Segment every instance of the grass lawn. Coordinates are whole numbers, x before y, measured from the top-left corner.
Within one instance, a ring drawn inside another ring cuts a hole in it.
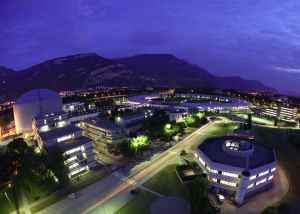
[[[176,166],[180,165],[178,164],[173,164],[167,166],[159,172],[149,180],[143,184],[143,186],[163,195],[175,195],[183,198],[187,200],[188,200],[189,194],[189,190],[188,186],[182,184],[179,179],[175,171]]]
[[[139,196],[138,196],[131,201],[116,212],[113,214],[151,214],[150,212],[150,208],[151,204],[158,196],[154,194],[144,190],[142,190]]]
[[[252,118],[252,122],[255,123],[269,125],[274,125],[274,121],[261,118],[253,117]],[[248,118],[248,114],[236,114],[234,115],[245,120]]]
[[[286,130],[282,129],[261,127],[257,127],[253,126],[251,130],[255,131],[255,139],[256,139],[274,148],[278,164],[278,165],[282,170],[288,180],[289,184],[289,188],[288,192],[285,197],[284,197],[278,202],[272,206],[276,207],[282,203],[288,204],[288,207],[285,213],[300,213],[300,184],[299,180],[300,176],[300,152],[296,150],[296,148],[287,140],[286,135]]]
[[[208,138],[211,137],[223,136],[227,136],[227,135],[229,131],[233,131],[233,129],[237,127],[236,123],[229,122],[225,122],[226,125],[221,125],[216,127],[214,131],[208,136]]]
[[[16,207],[19,207],[20,209],[22,202],[20,193],[20,189],[18,185],[16,184],[12,184],[11,187],[9,187],[5,188],[5,191],[13,206],[13,208],[11,205],[8,200],[4,195],[4,197],[0,202],[0,208],[1,214],[7,214],[12,212],[16,210]]]
[[[66,197],[71,193],[77,192],[85,187],[90,185],[105,177],[110,174],[109,172],[105,171],[104,172],[85,181],[84,184],[79,184],[64,192],[54,197],[50,198],[50,199],[39,204],[38,205],[31,208],[30,209],[32,213],[35,213],[47,207],[60,200],[61,200]]]

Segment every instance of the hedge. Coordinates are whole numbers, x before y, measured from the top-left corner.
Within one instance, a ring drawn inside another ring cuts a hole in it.
[[[177,166],[176,169],[177,173],[178,173],[182,181],[186,181],[195,179],[196,177],[196,175],[186,176],[185,177],[182,171],[186,170],[193,169],[193,165],[180,165],[182,166]]]

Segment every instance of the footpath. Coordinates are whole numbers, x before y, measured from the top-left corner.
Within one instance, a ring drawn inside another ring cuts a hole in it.
[[[55,196],[72,188],[83,183],[87,180],[102,173],[106,171],[104,168],[87,177],[82,179],[82,180],[75,182],[72,184],[62,189],[57,191],[50,195],[44,198],[38,200],[30,204],[28,204],[27,200],[26,195],[23,189],[21,189],[21,195],[23,207],[19,209],[19,213],[24,212],[27,214],[31,214],[30,208],[34,207],[50,199]],[[9,213],[11,214],[15,214],[15,210],[14,212]]]

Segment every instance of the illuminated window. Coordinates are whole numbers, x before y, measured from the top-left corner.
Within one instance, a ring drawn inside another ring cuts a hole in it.
[[[71,154],[80,150],[80,147],[79,147],[77,148],[76,148],[66,152],[66,154]]]
[[[75,156],[70,158],[66,161],[69,162],[70,162],[78,158],[76,157],[78,156]]]
[[[69,169],[71,169],[79,165],[80,164],[76,163],[70,166],[69,165]]]
[[[207,167],[208,171],[215,173],[218,173],[218,170],[211,169],[207,164],[206,169]]]
[[[221,179],[220,183],[223,184],[236,187],[236,183],[222,180]]]
[[[268,179],[269,180],[273,179],[273,175],[271,176],[269,176]]]
[[[253,175],[255,176],[251,176],[250,179],[251,180],[255,179],[257,176],[258,175]]]
[[[207,175],[207,179],[212,182],[217,182],[217,179],[216,178],[212,178],[208,176]]]
[[[265,175],[269,173],[269,169],[268,171],[263,172],[258,175],[259,177]]]
[[[199,161],[205,166],[205,162],[199,157]]]
[[[233,177],[239,178],[238,177],[238,175],[236,174],[225,172],[222,171],[222,175]]]
[[[68,136],[67,136],[60,138],[57,139],[57,142],[59,142],[70,139],[73,137],[70,135]]]
[[[254,182],[253,184],[248,185],[247,189],[252,188],[254,186]]]
[[[71,175],[73,175],[80,172],[81,171],[85,170],[85,167],[81,168],[75,171],[71,172]]]
[[[256,185],[258,185],[267,181],[267,178],[264,179],[260,181],[256,182]]]
[[[195,152],[195,157],[199,157],[198,156]]]
[[[276,168],[272,168],[271,171],[272,172],[276,170]]]

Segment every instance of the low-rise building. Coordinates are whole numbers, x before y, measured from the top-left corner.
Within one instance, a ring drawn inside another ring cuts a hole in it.
[[[144,118],[144,114],[145,113],[137,111],[139,112],[133,112],[125,114],[120,115],[115,117],[115,123],[124,127],[124,130],[128,136],[130,132],[134,132],[139,131],[140,128],[142,127]]]
[[[228,136],[232,136],[241,137],[245,138],[254,139],[255,136],[255,132],[249,130],[237,129],[232,130],[234,131],[229,131],[228,134]]]
[[[235,201],[238,203],[243,203],[244,198],[252,194],[268,188],[273,180],[274,173],[277,165],[277,162],[274,150],[264,144],[252,139],[247,139],[230,136],[221,137],[207,138],[201,145],[196,148],[195,155],[195,160],[203,172],[207,173],[208,184],[216,190],[228,194],[235,195]]]
[[[97,152],[107,152],[108,150],[116,148],[116,144],[120,143],[126,139],[126,134],[123,127],[117,124],[112,123],[94,118],[92,119],[88,119],[80,122],[80,128],[84,129],[84,136],[86,136],[94,140],[95,150]]]
[[[155,111],[158,110],[163,110],[168,114],[171,121],[173,120],[177,120],[175,121],[178,122],[184,121],[187,117],[187,109],[164,108],[148,107],[142,107],[138,109],[143,112],[146,119],[148,117],[152,117]]]
[[[276,118],[278,118],[285,121],[293,121],[296,119],[297,115],[297,107],[289,106],[289,104],[280,103],[279,102],[277,107],[270,107],[265,109],[267,110],[263,113],[266,115]]]

